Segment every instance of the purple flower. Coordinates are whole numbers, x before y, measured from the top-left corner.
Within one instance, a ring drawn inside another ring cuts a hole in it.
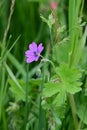
[[[26,62],[29,63],[30,63],[34,61],[38,61],[39,57],[40,57],[40,53],[43,51],[44,47],[43,48],[42,44],[41,42],[37,47],[37,44],[34,42],[32,42],[29,46],[29,50],[26,51],[25,54],[27,58],[26,57]]]

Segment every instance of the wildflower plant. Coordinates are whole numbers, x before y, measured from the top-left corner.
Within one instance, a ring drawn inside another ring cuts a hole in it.
[[[77,67],[78,65],[79,59],[80,61],[81,55],[78,53],[83,51],[83,46],[84,48],[85,43],[83,39],[85,39],[87,35],[86,32],[86,28],[83,35],[81,39],[81,44],[79,46],[75,45],[74,41],[71,38],[71,33],[74,37],[74,34],[72,34],[72,30],[74,30],[75,29],[71,29],[69,33],[70,33],[70,40],[65,42],[73,42],[73,46],[74,46],[73,52],[69,52],[70,47],[69,43],[68,43],[66,51],[68,55],[65,54],[67,58],[67,60],[63,59],[65,60],[61,59],[62,63],[57,59],[59,63],[59,66],[55,67],[55,72],[54,76],[50,78],[50,80],[46,83],[44,85],[43,91],[42,93],[43,97],[42,104],[43,108],[47,110],[51,110],[58,112],[59,116],[61,112],[59,111],[58,110],[59,106],[62,110],[62,106],[67,102],[68,98],[69,98],[71,109],[73,117],[73,123],[74,129],[79,129],[80,126],[79,125],[77,113],[75,102],[74,98],[73,94],[74,95],[82,90],[81,86],[82,84],[82,82],[80,80],[82,76],[82,71]],[[61,56],[59,55],[58,57],[59,52],[63,50],[61,50],[57,49],[58,48],[59,48],[58,45],[57,45],[52,46],[54,50],[54,54],[52,55],[57,58]],[[56,20],[54,19],[44,20],[46,18],[41,17],[46,23],[51,23],[53,23],[51,22]],[[81,28],[80,24],[76,25],[73,25],[73,27],[77,26],[80,30],[81,31],[82,26]],[[78,33],[77,37],[77,41],[80,42],[79,39],[80,33]],[[56,46],[57,51],[57,55],[56,56],[55,51],[54,46],[55,48]],[[62,31],[63,26],[62,28],[58,28],[60,29],[59,33],[59,35]],[[64,44],[63,40],[58,43]],[[52,29],[52,25],[50,28],[49,24],[48,25],[50,30],[51,27]],[[50,22],[48,21],[53,20]],[[78,52],[75,51],[78,50]],[[78,17],[77,19],[78,22]],[[64,49],[63,45],[62,46]],[[80,117],[82,120],[81,116]],[[77,17],[79,16],[75,16]],[[53,24],[55,24],[54,22]],[[74,22],[73,24],[75,24]],[[53,41],[55,41],[54,39]],[[74,58],[73,56],[74,54]],[[71,19],[70,20],[71,22]],[[63,54],[64,56],[64,53]],[[68,62],[65,62],[66,61]],[[54,106],[56,107],[53,107]],[[62,117],[61,118],[62,120]]]
[[[76,61],[77,56],[79,55],[74,52],[70,52],[70,45],[65,42],[71,42],[69,41],[72,40],[68,38],[60,39],[62,40],[58,42],[62,44],[62,48],[60,47],[61,45],[53,45],[53,41],[57,41],[56,40],[52,40],[56,37],[51,37],[52,47],[51,45],[53,54],[50,55],[57,58],[58,58],[57,67],[53,62],[53,61],[46,58],[42,58],[44,59],[42,61],[51,63],[53,67],[53,73],[49,80],[45,83],[42,91],[42,102],[41,102],[43,109],[45,109],[47,111],[52,110],[53,118],[55,119],[55,124],[56,122],[59,126],[60,125],[62,124],[60,123],[65,116],[65,113],[66,105],[69,98],[70,104],[70,105],[73,117],[73,128],[77,129],[79,128],[79,124],[78,119],[76,107],[74,97],[74,95],[82,90],[81,85],[82,87],[82,83],[80,80],[82,76],[82,72],[81,69],[78,68],[78,64],[79,60],[81,58],[81,54]],[[34,41],[33,43],[29,45],[30,50],[28,50],[25,52],[26,58],[27,56],[26,62],[29,63],[33,62],[34,61],[38,61],[41,52],[43,51],[44,47],[40,43],[37,47],[37,45]],[[44,22],[47,23],[47,24],[49,28],[50,34],[51,36],[53,32],[50,31],[52,30],[54,23],[55,25],[55,19],[51,13],[49,16],[48,20],[42,16],[41,17]],[[85,43],[82,39],[84,38],[85,40],[86,36],[86,29],[83,35],[83,38],[81,39],[82,43],[81,44],[81,49],[79,45],[78,49],[81,53],[83,46],[84,48]],[[58,28],[57,31],[58,29],[57,35],[61,35],[62,34],[60,33],[65,31],[65,27],[63,24],[63,26]],[[59,52],[63,50],[61,49],[67,49],[63,53],[63,55],[66,55],[66,59],[62,58],[62,59],[58,57],[62,56],[59,54]],[[76,54],[76,57],[71,61],[73,54],[75,55]],[[64,111],[63,115],[61,116],[60,117],[61,113],[60,109]],[[53,114],[54,113],[58,113],[59,117],[59,119],[57,115]],[[78,28],[82,28],[79,23]],[[57,53],[55,53],[55,52],[57,48]],[[73,66],[73,62],[77,62],[74,64]],[[65,105],[64,109],[62,109],[64,105]],[[79,33],[78,35],[77,39],[79,37]],[[49,119],[50,121],[50,117],[48,115]],[[54,127],[55,130],[57,128],[55,127]],[[67,44],[67,45],[63,45],[63,44]],[[76,45],[75,49],[76,51],[76,47],[77,47]],[[52,126],[49,128],[52,128],[53,130]],[[69,40],[64,40],[67,39]],[[61,50],[58,49],[60,48]],[[72,66],[71,64],[72,61]],[[59,120],[58,122],[56,121]],[[54,106],[56,107],[53,107]],[[64,53],[65,52],[65,54]]]
[[[30,23],[28,28],[30,27],[31,33],[29,30],[22,35],[18,37],[15,42],[11,42],[12,39],[8,38],[10,32],[9,27],[10,29],[11,17],[13,12],[14,4],[14,0],[12,0],[11,10],[8,21],[7,28],[4,34],[3,42],[0,41],[0,49],[1,53],[0,60],[0,105],[0,129],[5,130],[9,129],[10,130],[20,129],[27,130],[81,130],[79,129],[87,130],[87,46],[85,45],[87,36],[87,28],[83,18],[83,9],[84,1],[78,0],[69,0],[69,3],[65,8],[63,1],[58,2],[53,2],[49,1],[50,3],[50,13],[48,12],[49,15],[45,17],[42,12],[41,19],[46,23],[41,22],[41,26],[38,29],[38,35],[37,32],[37,27],[39,20],[37,22],[32,22],[34,17],[38,19],[36,9],[38,10],[38,3],[34,7],[33,2],[29,7],[30,11],[29,16],[30,14]],[[28,23],[25,19],[25,14],[23,14],[18,18],[24,20],[24,24],[22,23],[26,29]],[[24,47],[20,46],[21,40],[20,42],[20,38],[27,43],[29,40],[29,46],[23,43]],[[19,13],[21,9],[20,2],[17,1],[16,3]],[[69,14],[65,16],[66,13],[62,13],[66,9]],[[39,1],[41,5],[42,4],[40,9],[43,8],[43,4]],[[20,51],[21,49],[23,53],[23,58]],[[19,62],[20,54],[21,54],[21,59]],[[66,23],[65,17],[68,18]],[[24,7],[29,5],[24,4]],[[35,9],[35,12],[31,12]],[[45,14],[47,10],[45,10],[44,13]],[[25,20],[26,22],[26,28],[25,25]],[[67,9],[68,5],[70,7]],[[15,16],[13,14],[13,19]],[[38,45],[38,40],[40,42]],[[22,11],[26,11],[26,9]],[[23,40],[23,36],[25,37]]]

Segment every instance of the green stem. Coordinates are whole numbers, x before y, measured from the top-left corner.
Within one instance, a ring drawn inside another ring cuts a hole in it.
[[[3,102],[4,96],[3,97],[4,92],[5,80],[5,68],[3,64],[1,66],[1,77],[0,90],[0,100],[1,98],[0,103],[0,119],[1,121],[2,113]]]
[[[27,65],[26,78],[26,82],[25,95],[25,101],[26,99],[25,106],[25,130],[26,130],[27,126],[28,114],[28,86],[29,88],[28,84],[29,86],[28,81],[28,72],[29,68],[28,67],[30,66]]]
[[[38,55],[42,58],[42,62],[43,61],[49,62],[52,66],[55,72],[56,72],[54,63],[50,60],[46,58],[45,59],[42,55]]]
[[[51,29],[50,30],[50,36],[51,48],[53,47],[53,39]]]
[[[2,106],[2,114],[3,126],[4,130],[7,130],[7,125],[5,113],[4,106]]]
[[[77,116],[76,111],[75,103],[74,98],[75,97],[71,94],[68,94],[70,103],[72,114],[73,117],[75,130],[78,130],[79,125]]]

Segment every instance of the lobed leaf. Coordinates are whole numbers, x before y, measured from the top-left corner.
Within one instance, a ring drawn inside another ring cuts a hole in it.
[[[50,97],[58,93],[59,91],[60,93],[61,88],[59,83],[57,83],[49,82],[45,84],[45,88],[43,90],[43,95],[46,97]]]

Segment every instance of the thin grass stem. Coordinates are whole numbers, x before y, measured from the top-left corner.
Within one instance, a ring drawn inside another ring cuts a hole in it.
[[[15,0],[12,0],[11,7],[10,8],[10,12],[8,20],[7,26],[4,33],[3,42],[4,47],[5,47],[7,35],[10,27],[10,24],[12,16],[14,10]]]
[[[29,69],[29,65],[27,65],[26,70],[26,82],[25,95],[25,102],[26,100],[25,105],[25,130],[26,130],[27,126],[28,116],[28,108],[29,110],[28,105],[28,89],[29,85],[28,82],[29,78],[28,73]]]

